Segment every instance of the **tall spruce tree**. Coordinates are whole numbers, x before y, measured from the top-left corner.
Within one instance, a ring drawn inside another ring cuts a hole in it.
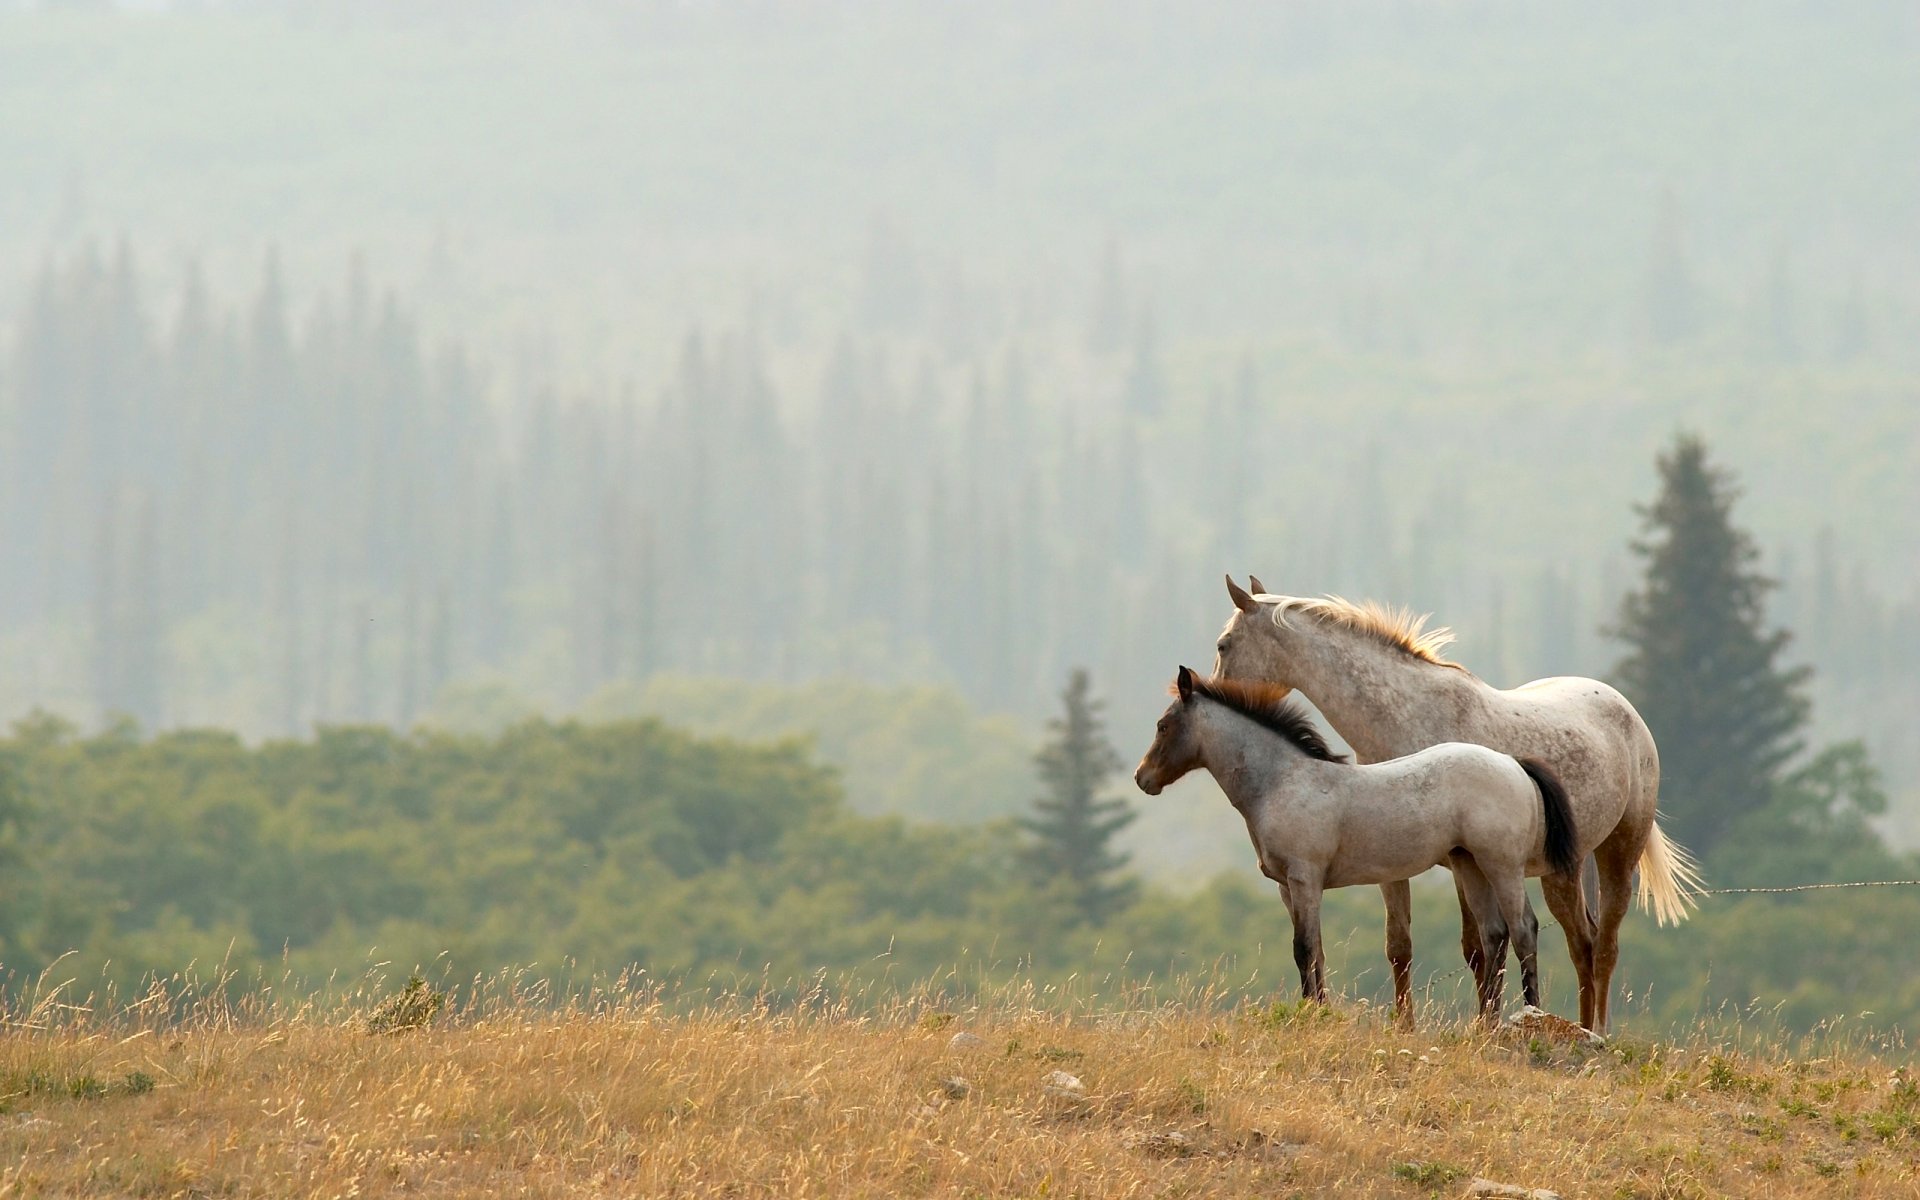
[[[1052,737],[1034,758],[1045,790],[1034,802],[1034,815],[1020,822],[1033,838],[1026,852],[1026,864],[1041,887],[1065,889],[1079,918],[1091,924],[1100,924],[1130,900],[1137,884],[1119,874],[1129,856],[1113,847],[1113,838],[1138,816],[1125,801],[1107,794],[1107,784],[1123,764],[1102,730],[1101,703],[1092,697],[1087,671],[1075,669],[1063,694],[1063,715],[1048,723]]]
[[[1655,220],[1644,278],[1644,317],[1647,334],[1656,345],[1670,345],[1687,340],[1699,330],[1699,295],[1687,262],[1682,218],[1678,202],[1670,190],[1662,196]]]
[[[1646,566],[1641,588],[1625,596],[1615,634],[1630,648],[1615,672],[1621,687],[1641,712],[1658,742],[1661,762],[1661,807],[1675,837],[1699,854],[1710,855],[1744,819],[1765,809],[1773,798],[1783,768],[1801,749],[1810,706],[1803,692],[1809,669],[1783,667],[1778,661],[1791,636],[1783,629],[1764,629],[1764,599],[1775,583],[1757,570],[1759,551],[1748,534],[1732,525],[1731,509],[1738,492],[1729,474],[1709,463],[1706,446],[1699,437],[1683,433],[1657,460],[1661,489],[1653,504],[1639,508],[1645,534],[1631,546]]]

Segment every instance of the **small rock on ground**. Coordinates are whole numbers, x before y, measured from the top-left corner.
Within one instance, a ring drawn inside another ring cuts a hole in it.
[[[1062,1070],[1054,1070],[1046,1076],[1044,1082],[1046,1091],[1051,1094],[1069,1095],[1075,1097],[1084,1095],[1086,1085],[1077,1077]]]
[[[1149,1133],[1139,1138],[1136,1144],[1141,1151],[1156,1157],[1184,1157],[1192,1155],[1195,1151],[1194,1139],[1183,1131],[1172,1131]]]
[[[961,1100],[970,1095],[972,1088],[970,1081],[961,1076],[953,1076],[942,1080],[940,1084],[941,1090],[947,1098],[954,1100]]]
[[[1533,1036],[1543,1037],[1550,1041],[1570,1044],[1581,1043],[1596,1047],[1603,1047],[1607,1044],[1605,1038],[1572,1021],[1528,1005],[1505,1022],[1506,1027]]]
[[[967,1050],[980,1048],[985,1045],[985,1040],[970,1032],[961,1031],[954,1034],[948,1043],[948,1049],[953,1050]]]

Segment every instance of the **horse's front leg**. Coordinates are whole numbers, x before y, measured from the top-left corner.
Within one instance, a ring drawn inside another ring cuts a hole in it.
[[[1296,874],[1290,872],[1286,886],[1289,891],[1294,930],[1294,957],[1302,978],[1302,998],[1323,1002],[1327,999],[1321,936],[1320,917],[1322,888],[1319,876],[1303,872]]]
[[[1386,915],[1386,952],[1391,969],[1394,991],[1394,1010],[1397,1021],[1404,1026],[1412,1026],[1411,969],[1413,949],[1410,925],[1411,917],[1410,881],[1402,880],[1380,885]]]

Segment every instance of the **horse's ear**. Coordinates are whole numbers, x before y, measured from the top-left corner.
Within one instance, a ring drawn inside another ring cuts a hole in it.
[[[1251,592],[1255,595],[1269,594],[1269,589],[1266,588],[1257,577],[1250,574],[1248,578]]]
[[[1257,611],[1258,606],[1249,593],[1242,589],[1234,582],[1229,573],[1226,577],[1226,584],[1230,597],[1237,608],[1242,612],[1251,613]]]
[[[1176,681],[1178,693],[1183,703],[1190,702],[1193,693],[1194,683],[1193,674],[1189,668],[1183,665],[1178,668]]]

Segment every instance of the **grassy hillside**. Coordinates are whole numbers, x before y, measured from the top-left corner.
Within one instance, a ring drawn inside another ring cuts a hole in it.
[[[363,995],[321,1013],[263,993],[238,1010],[202,1004],[169,1021],[163,994],[109,1016],[48,1001],[10,1014],[0,1045],[0,1195],[639,1195],[1032,1196],[1458,1196],[1475,1175],[1578,1197],[1911,1196],[1920,1184],[1920,1096],[1899,1052],[1839,1043],[1767,1046],[1746,1054],[1704,1041],[1573,1046],[1535,1030],[1492,1035],[1445,1023],[1400,1033],[1365,1009],[1209,1008],[1204,990],[1173,1006],[1140,1008],[1127,998],[1014,991],[956,1013],[925,999],[818,1005],[774,1013],[736,997],[687,1012],[624,988],[556,1008],[498,978],[472,1003],[426,1027],[370,1034]]]

